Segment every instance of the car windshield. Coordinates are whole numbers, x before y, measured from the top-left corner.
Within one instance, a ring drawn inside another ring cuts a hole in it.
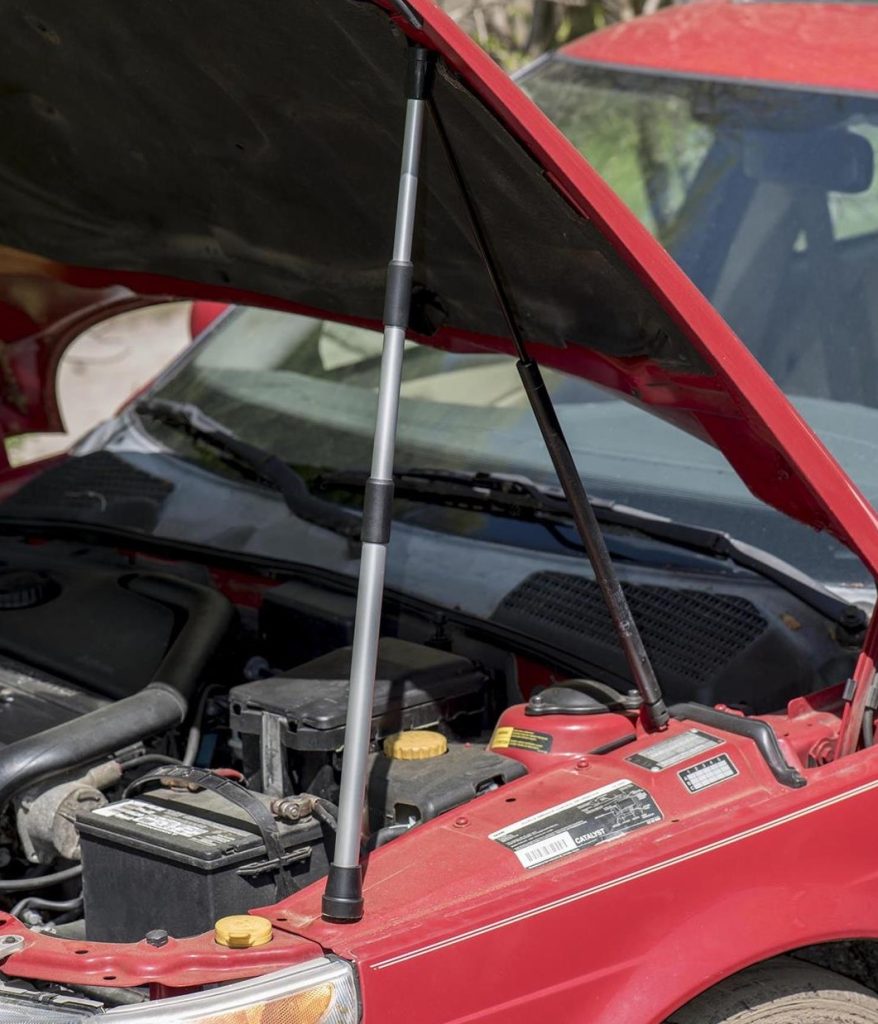
[[[561,129],[679,263],[800,410],[848,472],[873,501],[878,491],[878,464],[874,443],[878,402],[878,178],[874,151],[878,145],[878,98],[739,83],[592,65],[557,56],[538,64],[520,78],[520,85]]]
[[[192,403],[247,441],[277,453],[313,484],[318,472],[369,468],[382,340],[378,332],[301,316],[239,307],[226,314],[199,345],[153,389],[153,396],[167,401]],[[864,580],[858,560],[838,543],[774,512],[752,496],[718,451],[583,380],[549,371],[545,375],[580,469],[593,495],[729,532],[765,548],[825,580],[847,584]],[[459,355],[407,342],[396,463],[399,468],[478,470],[523,474],[539,482],[552,483],[556,480],[511,359],[498,355]],[[404,516],[410,524],[469,538],[535,547],[549,543],[539,529],[458,510],[412,505]],[[216,458],[196,448],[184,432],[141,414],[139,428],[172,451],[214,470],[224,471]],[[234,502],[223,503],[222,544],[241,544]],[[261,548],[279,556],[283,555],[282,533],[274,531]],[[142,450],[144,446],[128,437],[112,440],[112,447]],[[164,531],[184,530],[180,520],[167,518]],[[356,495],[333,494],[337,500],[356,503]]]

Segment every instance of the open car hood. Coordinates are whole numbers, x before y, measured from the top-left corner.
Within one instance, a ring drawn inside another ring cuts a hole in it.
[[[0,243],[6,247],[1,294],[8,297],[17,255],[47,289],[112,289],[259,304],[378,326],[382,315],[385,269],[391,248],[402,131],[407,37],[439,52],[433,92],[532,354],[541,363],[597,381],[720,448],[755,495],[815,528],[829,530],[859,554],[874,573],[878,564],[878,523],[871,508],[815,436],[706,300],[575,150],[506,76],[429,0],[392,5],[389,0],[253,0],[245,5],[213,0],[158,4],[151,0],[94,0],[86,16],[67,0],[41,0],[40,5],[0,0],[0,30],[5,41],[0,148]],[[417,340],[448,349],[512,351],[504,321],[469,229],[463,202],[432,122],[427,122],[415,243],[415,289],[411,325]],[[15,320],[15,303],[0,302],[0,330],[7,343],[7,370],[29,394],[14,350],[30,336]],[[34,418],[17,417],[27,430],[46,417],[45,404],[36,399]]]

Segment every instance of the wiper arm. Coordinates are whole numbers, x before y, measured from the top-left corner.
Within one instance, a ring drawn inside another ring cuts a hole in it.
[[[778,585],[832,621],[853,633],[866,627],[866,616],[862,609],[839,598],[819,582],[788,563],[723,531],[678,522],[646,511],[603,499],[591,498],[590,503],[601,525],[624,527],[673,546],[718,559],[724,559],[763,577]],[[413,468],[394,473],[395,497],[416,499],[544,524],[568,523],[572,517],[567,501],[560,487],[539,484],[525,476]],[[317,485],[326,488],[363,488],[367,476],[358,472],[338,472],[317,477]]]
[[[361,524],[359,516],[312,494],[302,476],[272,452],[242,440],[227,427],[210,417],[194,404],[154,398],[140,400],[134,408],[139,417],[146,416],[184,433],[196,441],[209,446],[241,467],[245,468],[278,491],[290,511],[297,517],[347,537],[359,539]]]
[[[399,498],[412,498],[450,506],[505,515],[530,521],[566,523],[569,519],[569,508],[560,488],[544,487],[523,476],[481,472],[466,473],[457,471],[413,468],[394,472],[394,497]],[[364,489],[368,476],[365,471],[355,470],[321,473],[314,481],[316,487],[326,490],[340,489],[358,491]]]
[[[864,630],[867,624],[867,617],[863,609],[840,598],[817,580],[790,564],[766,551],[738,539],[726,532],[679,522],[610,501],[594,500],[596,516],[603,523],[628,527],[659,540],[718,558],[722,558],[751,571],[775,583],[829,619],[852,633]]]

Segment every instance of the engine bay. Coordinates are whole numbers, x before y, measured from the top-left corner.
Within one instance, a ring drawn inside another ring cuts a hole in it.
[[[161,943],[206,933],[222,918],[274,903],[327,875],[335,843],[353,626],[353,595],[336,584],[302,579],[245,579],[223,571],[58,541],[37,545],[9,541],[0,551],[0,864],[0,895],[5,909],[34,932],[92,942]],[[362,836],[364,852],[384,846],[412,829],[510,783],[554,760],[619,750],[638,738],[639,697],[630,689],[540,665],[482,632],[448,622],[441,611],[387,602],[379,641]],[[825,689],[787,715],[768,684],[760,724],[772,723],[777,756],[796,771],[821,762],[839,726],[841,688]],[[109,1005],[146,997],[146,993],[107,986],[100,998]],[[851,656],[840,641],[823,675],[837,670]],[[53,994],[94,995],[84,987],[47,985]],[[752,702],[753,679],[745,673],[740,688]]]

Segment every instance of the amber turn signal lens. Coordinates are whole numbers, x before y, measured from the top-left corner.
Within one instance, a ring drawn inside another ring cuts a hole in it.
[[[326,1015],[333,997],[333,988],[329,985],[322,985],[308,991],[282,999],[210,1017],[201,1018],[198,1024],[318,1024],[326,1019]]]
[[[126,1007],[119,1019],[126,1024],[356,1024],[360,1017],[359,1000],[353,965],[340,959],[318,958],[288,969],[186,995],[155,1001],[136,1008]],[[120,1011],[109,1009],[99,1017],[102,1024],[113,1024]]]

